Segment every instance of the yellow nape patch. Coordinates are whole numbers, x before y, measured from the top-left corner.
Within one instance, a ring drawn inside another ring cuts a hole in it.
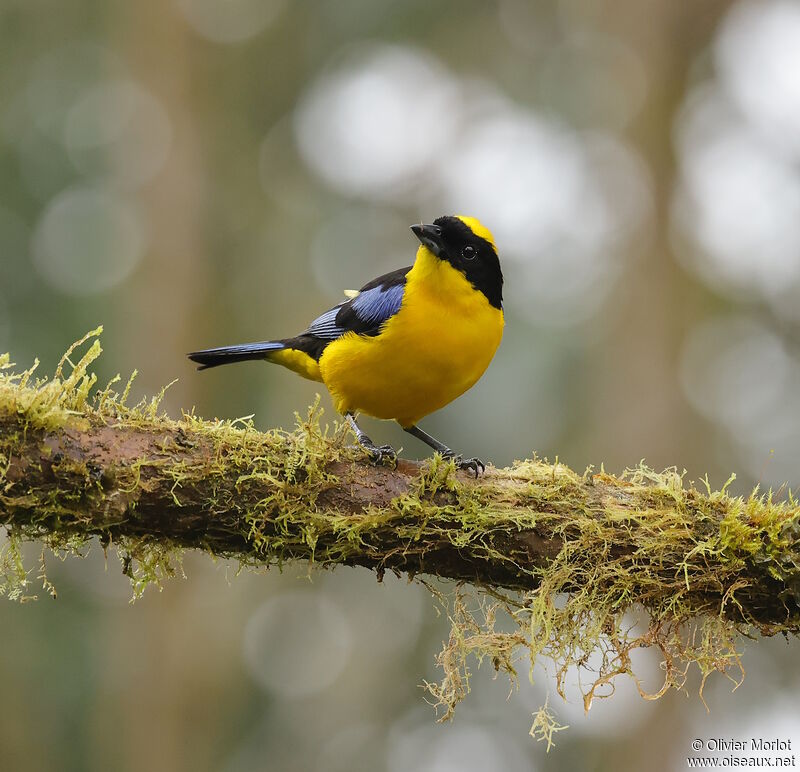
[[[291,349],[284,349],[268,353],[266,357],[267,361],[279,364],[289,369],[310,380],[318,381],[322,381],[318,363],[315,359],[304,352]]]
[[[476,218],[467,216],[457,215],[457,218],[467,225],[475,235],[488,241],[497,252],[497,248],[492,233],[478,220]]]

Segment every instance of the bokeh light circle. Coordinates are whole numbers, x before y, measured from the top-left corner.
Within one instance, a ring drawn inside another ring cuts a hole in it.
[[[137,187],[152,179],[162,168],[168,158],[172,134],[171,123],[161,103],[147,90],[135,82],[126,80],[104,82],[89,89],[74,103],[67,116],[64,140],[70,159],[77,169],[89,176],[107,177],[110,182],[126,187]]]
[[[245,665],[255,681],[268,690],[277,692],[287,697],[304,697],[324,690],[336,680],[349,660],[352,644],[352,634],[343,613],[334,602],[319,593],[298,591],[285,592],[264,602],[252,615],[246,625],[243,642],[243,654]]]
[[[695,409],[707,417],[724,424],[728,429],[749,435],[761,420],[777,409],[784,396],[792,368],[791,361],[779,337],[759,324],[745,317],[721,317],[704,323],[692,331],[683,348],[680,371],[681,383],[685,394]]]
[[[789,0],[775,0],[766,3],[746,0],[735,5],[727,15],[715,40],[714,58],[726,90],[751,122],[769,141],[796,158],[800,157],[800,38],[800,4]]]
[[[535,770],[521,747],[509,736],[504,736],[488,718],[486,727],[475,721],[455,724],[444,732],[438,730],[442,728],[425,723],[424,714],[414,711],[398,720],[390,730],[387,752],[387,769],[391,772],[468,772],[483,770]]]
[[[320,76],[303,97],[295,116],[295,133],[301,155],[305,162],[332,187],[346,194],[367,196],[395,194],[425,171],[452,134],[457,114],[455,107],[458,98],[453,79],[437,60],[417,50],[393,46],[377,46],[357,50],[344,58],[336,68]]]
[[[139,263],[145,251],[146,239],[144,224],[132,205],[121,197],[100,188],[77,186],[65,190],[50,202],[35,227],[32,246],[34,264],[42,277],[55,289],[66,294],[81,296],[108,291],[126,279]]]
[[[677,124],[677,137],[681,174],[673,204],[673,221],[676,231],[691,242],[693,249],[677,251],[682,260],[711,286],[740,295],[758,294],[768,299],[782,292],[788,285],[800,281],[800,174],[749,126],[716,86],[704,85],[695,89],[687,99]]]
[[[177,0],[177,4],[187,21],[198,34],[213,42],[226,44],[242,42],[259,34],[279,16],[285,5],[285,0]]]

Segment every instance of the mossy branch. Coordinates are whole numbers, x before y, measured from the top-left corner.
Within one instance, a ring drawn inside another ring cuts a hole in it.
[[[205,421],[190,413],[175,421],[158,412],[159,398],[127,408],[128,385],[120,395],[110,386],[91,395],[96,381],[87,369],[101,351],[97,339],[74,366],[67,352],[52,380],[33,381],[33,369],[14,375],[7,357],[0,358],[0,522],[10,537],[2,563],[6,592],[19,594],[27,579],[15,546],[22,540],[40,540],[54,550],[78,550],[93,538],[118,546],[137,590],[171,572],[181,548],[192,548],[262,566],[300,559],[321,567],[360,565],[374,570],[379,578],[386,570],[458,580],[478,587],[469,603],[462,584],[446,602],[454,630],[439,659],[446,676],[429,690],[449,714],[469,688],[468,656],[489,657],[495,667],[513,673],[517,652],[527,650],[533,663],[541,654],[556,662],[559,692],[569,666],[586,667],[588,653],[600,651],[602,661],[586,694],[586,704],[618,674],[631,673],[631,650],[642,645],[656,646],[663,655],[666,688],[684,685],[687,663],[698,663],[703,676],[738,665],[737,634],[797,633],[800,628],[800,507],[790,493],[781,503],[755,492],[746,499],[689,485],[673,470],[658,474],[642,466],[617,477],[603,472],[578,474],[563,465],[528,459],[475,480],[438,458],[422,464],[400,461],[395,469],[373,466],[351,447],[342,427],[329,434],[321,429],[315,407],[293,432],[256,430],[250,421]],[[552,737],[549,710],[536,718],[538,734]],[[516,626],[511,633],[496,630],[497,613],[507,614]],[[626,612],[635,607],[647,611],[647,622],[634,624]]]

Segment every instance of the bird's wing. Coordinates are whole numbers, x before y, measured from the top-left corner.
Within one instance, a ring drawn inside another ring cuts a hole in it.
[[[336,316],[344,303],[338,305],[322,314],[313,321],[302,335],[312,336],[324,340],[329,341],[334,340],[344,334],[345,330],[343,330],[336,324]]]
[[[406,267],[381,276],[363,286],[355,297],[330,309],[313,321],[302,335],[330,342],[349,332],[370,336],[378,334],[382,325],[400,309],[405,288],[406,276],[411,267]]]

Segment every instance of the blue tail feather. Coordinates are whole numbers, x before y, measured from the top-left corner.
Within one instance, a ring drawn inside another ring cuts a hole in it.
[[[200,365],[199,370],[243,361],[263,359],[269,352],[284,349],[286,345],[280,341],[265,341],[261,342],[235,345],[215,348],[189,353],[188,358]]]

